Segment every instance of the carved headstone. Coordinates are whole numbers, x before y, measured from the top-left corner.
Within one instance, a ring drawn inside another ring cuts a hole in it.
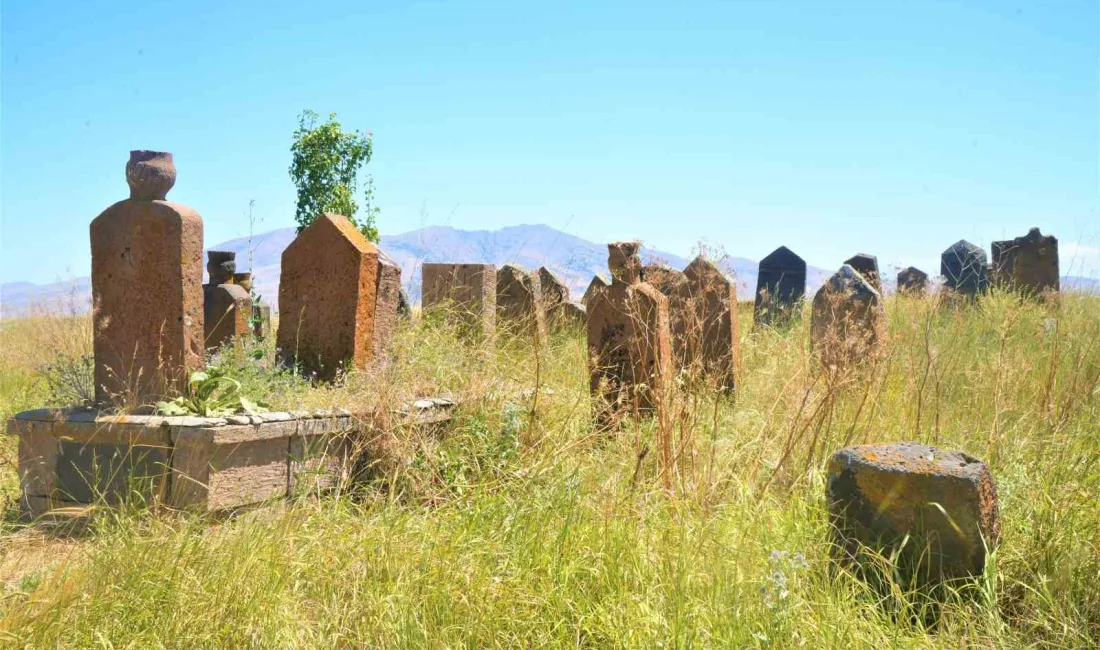
[[[587,322],[587,311],[585,305],[579,303],[569,302],[561,302],[554,306],[547,312],[546,317],[549,327],[555,330],[566,329],[585,329]]]
[[[390,258],[379,250],[378,261],[377,282],[375,292],[375,308],[373,338],[373,353],[375,359],[383,359],[388,355],[392,339],[398,323],[401,293],[401,268]]]
[[[922,295],[926,293],[929,279],[928,274],[914,267],[911,266],[898,273],[897,280],[897,292],[913,295]]]
[[[915,579],[920,585],[982,575],[988,553],[997,548],[1000,532],[999,507],[996,487],[987,464],[963,452],[944,450],[913,442],[855,446],[833,454],[828,466],[827,497],[836,550],[844,561],[858,561],[866,549],[885,557],[897,556],[896,567],[904,572],[903,584]]]
[[[692,378],[708,378],[716,381],[718,387],[726,391],[734,390],[738,360],[739,340],[737,312],[736,283],[716,265],[700,254],[685,269],[670,296],[670,318],[673,328],[673,348],[680,368],[685,369]]]
[[[542,305],[544,310],[548,311],[554,308],[558,304],[570,302],[570,293],[568,287],[555,274],[545,267],[538,268],[538,289]]]
[[[469,264],[425,263],[422,267],[422,305],[425,312],[442,312],[446,317],[456,319],[470,334],[490,336],[494,333],[496,318],[496,266],[489,264]]]
[[[783,245],[761,260],[759,266],[754,308],[754,326],[781,325],[789,320],[805,294],[806,276],[806,262]]]
[[[678,270],[661,263],[652,262],[643,266],[642,275],[643,281],[662,292],[667,298],[681,289],[685,281],[684,274]]]
[[[592,297],[597,293],[609,287],[610,285],[601,275],[595,275],[588,286],[582,298],[581,303],[585,305],[588,305]]]
[[[863,253],[858,253],[847,260],[843,263],[851,266],[859,273],[881,294],[882,290],[879,268],[876,256]]]
[[[964,297],[972,298],[986,292],[989,283],[987,258],[985,250],[964,240],[960,240],[942,253],[941,258],[941,274],[944,278],[944,287]]]
[[[1027,235],[1010,240],[992,242],[992,265],[997,282],[1001,285],[1031,295],[1040,295],[1046,292],[1058,292],[1060,288],[1058,241],[1054,236],[1043,236],[1038,228],[1031,228]]]
[[[591,298],[588,308],[587,333],[590,363],[590,390],[601,402],[600,419],[613,412],[636,409],[641,414],[654,410],[661,389],[668,385],[672,366],[667,298],[651,286],[641,281],[640,242],[618,242],[609,244],[609,265],[613,279],[611,285]]]
[[[189,371],[202,367],[204,334],[202,282],[203,226],[200,214],[188,207],[164,200],[177,176],[170,152],[133,151],[125,170],[132,197],[114,204],[93,220],[90,226],[94,320],[95,393],[97,402],[110,402],[114,396],[134,398],[138,403],[148,403],[182,388]]]
[[[236,253],[231,251],[208,251],[208,261],[207,266],[210,282],[203,286],[204,302],[205,348],[212,349],[236,342],[250,334],[252,330],[252,300],[248,291],[233,281],[239,276],[246,276],[245,280],[251,283],[251,273],[235,274],[236,263],[235,259]]]
[[[506,264],[497,271],[496,288],[496,297],[498,326],[507,329],[516,334],[531,335],[545,334],[544,314],[540,306],[539,281],[527,270],[511,264]]]
[[[373,357],[375,346],[374,334],[379,272],[379,251],[345,216],[325,213],[302,231],[283,252],[279,293],[280,315],[277,334],[277,343],[283,363],[298,365],[305,372],[324,380],[332,380],[341,369],[363,369]]]
[[[838,272],[829,278],[815,296],[812,305],[811,340],[812,349],[825,364],[838,366],[861,360],[874,349],[881,337],[881,330],[884,325],[884,314],[881,296],[865,278],[846,263]]]

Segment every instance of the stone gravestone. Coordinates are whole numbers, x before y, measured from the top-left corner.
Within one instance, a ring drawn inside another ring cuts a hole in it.
[[[570,302],[570,293],[568,287],[552,272],[545,267],[540,267],[538,271],[538,289],[541,299],[541,303],[544,310],[548,312],[560,304]]]
[[[302,231],[283,252],[279,292],[280,315],[277,332],[277,343],[282,361],[287,365],[297,364],[304,372],[323,380],[333,380],[341,369],[363,369],[373,357],[376,343],[374,337],[379,267],[379,251],[345,216],[325,213]]]
[[[998,284],[1031,295],[1040,295],[1047,292],[1057,293],[1060,289],[1058,242],[1054,236],[1043,236],[1038,228],[1031,228],[1027,235],[1010,240],[992,242],[992,267]]]
[[[643,414],[651,412],[656,407],[660,391],[670,382],[672,366],[667,298],[651,286],[641,281],[640,242],[616,242],[609,245],[609,265],[613,280],[608,288],[595,294],[588,305],[587,334],[590,364],[590,390],[601,402],[598,420],[604,420],[613,412],[636,410]]]
[[[673,325],[673,347],[678,364],[694,378],[709,378],[716,381],[718,388],[728,392],[734,389],[738,360],[739,338],[737,311],[736,283],[715,264],[700,254],[685,269],[681,275],[682,279],[670,295],[670,319]]]
[[[546,318],[550,327],[555,330],[566,329],[582,329],[586,327],[587,321],[587,311],[585,305],[580,303],[568,302],[562,302],[553,306],[546,314]]]
[[[201,216],[191,208],[165,200],[177,177],[171,153],[133,150],[125,170],[131,198],[113,204],[90,223],[94,323],[95,393],[97,402],[106,403],[117,397],[145,404],[181,389],[189,372],[202,367],[204,334],[202,282],[203,228]]]
[[[898,273],[897,280],[897,292],[913,295],[923,295],[927,292],[928,278],[928,274],[914,267],[911,266]]]
[[[851,266],[867,280],[881,295],[882,289],[879,268],[876,256],[860,253],[848,259],[843,263]]]
[[[209,277],[209,283],[203,286],[204,302],[205,347],[211,349],[234,343],[249,335],[252,329],[252,300],[248,290],[236,283],[238,276],[250,284],[251,274],[235,274],[236,263],[235,259],[236,253],[231,251],[208,251],[207,269]]]
[[[884,325],[884,314],[881,296],[865,278],[846,263],[838,272],[829,278],[815,296],[812,304],[811,343],[813,351],[827,365],[840,366],[863,359],[874,349],[881,337],[881,330]]]
[[[661,263],[652,262],[643,266],[642,273],[643,281],[662,292],[667,298],[681,290],[685,280],[684,273]]]
[[[389,355],[391,342],[399,320],[401,285],[401,269],[392,259],[379,250],[378,255],[378,267],[376,279],[373,339],[373,359],[383,360]]]
[[[496,280],[496,298],[498,327],[505,328],[515,334],[533,336],[545,335],[545,321],[540,302],[538,279],[526,270],[513,264],[506,264],[497,271]]]
[[[836,551],[844,561],[857,562],[867,549],[889,557],[898,552],[897,568],[903,572],[903,584],[914,578],[922,585],[955,579],[976,577],[982,574],[988,554],[996,548],[1000,533],[999,507],[996,487],[987,464],[962,452],[945,450],[917,443],[904,442],[846,448],[835,453],[828,464],[827,497]]]
[[[804,260],[782,245],[766,257],[759,263],[754,309],[754,326],[782,325],[788,322],[804,295],[806,282],[806,264]]]
[[[944,286],[955,293],[968,298],[973,298],[986,292],[989,283],[987,257],[983,249],[964,240],[960,240],[942,253],[941,258],[941,274],[944,278]]]
[[[253,335],[261,339],[266,336],[271,327],[271,309],[270,305],[264,304],[254,304],[252,317],[253,327]]]
[[[456,320],[468,333],[478,336],[492,336],[495,330],[496,318],[496,266],[489,264],[424,263],[422,267],[422,305],[425,312],[442,312],[447,318]]]
[[[587,306],[594,295],[599,292],[609,287],[610,285],[601,275],[595,275],[588,286],[582,298],[581,303]]]

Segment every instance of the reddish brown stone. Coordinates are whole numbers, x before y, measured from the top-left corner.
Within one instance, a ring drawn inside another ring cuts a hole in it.
[[[385,359],[389,354],[392,339],[398,323],[401,286],[401,269],[394,261],[379,250],[373,339],[374,359]]]
[[[236,276],[247,276],[246,280],[250,282],[251,274],[235,274],[235,252],[209,251],[207,267],[211,282],[203,287],[204,300],[205,347],[209,349],[235,343],[247,337],[252,332],[252,299],[248,291],[234,283]]]
[[[828,279],[815,296],[812,305],[811,342],[813,350],[827,365],[840,366],[861,360],[874,350],[882,336],[885,323],[885,316],[881,296],[865,278],[849,265],[844,264],[838,272]]]
[[[887,557],[897,554],[896,567],[903,573],[905,584],[911,579],[924,583],[978,576],[983,572],[988,553],[996,549],[1000,534],[999,508],[996,487],[987,464],[962,452],[943,450],[916,442],[855,446],[834,453],[828,467],[827,497],[837,550],[845,560],[859,560],[868,549]]]
[[[110,206],[91,223],[92,287],[95,323],[94,340],[96,400],[105,403],[117,398],[148,404],[180,389],[189,371],[203,364],[202,218],[191,208],[162,200],[128,199]],[[171,154],[158,158],[155,170],[140,160],[134,162],[133,154],[126,174],[133,196],[163,196],[172,185],[168,181]],[[145,154],[143,160],[156,158]]]
[[[590,389],[602,402],[600,417],[615,411],[651,412],[656,406],[661,390],[669,384],[672,366],[667,298],[651,286],[640,281],[641,267],[638,242],[617,242],[609,245],[609,265],[614,279],[611,286],[593,297],[588,307],[587,324],[590,365]]]
[[[278,323],[277,342],[281,358],[287,365],[296,364],[305,372],[324,380],[334,379],[340,369],[364,369],[373,356],[376,296],[378,286],[379,252],[344,216],[326,213],[301,232],[283,253],[279,293],[280,318]]]
[[[680,271],[664,264],[652,262],[643,266],[642,275],[643,281],[662,292],[666,297],[670,297],[674,294],[682,290],[685,281],[684,274]]]
[[[1043,236],[1038,228],[1031,228],[1027,235],[1010,240],[992,242],[992,266],[997,284],[1032,296],[1050,292],[1057,293],[1060,288],[1058,241],[1054,236]]]
[[[496,320],[497,268],[490,264],[467,264],[425,263],[422,267],[422,305],[425,312],[441,313],[461,324],[473,334],[491,336],[495,329]]]
[[[734,389],[738,362],[739,338],[737,311],[736,283],[718,267],[701,255],[689,264],[674,286],[669,296],[674,350],[679,366],[691,380],[713,380],[721,390],[730,391]]]
[[[545,267],[540,267],[538,271],[538,288],[541,301],[544,310],[549,311],[555,308],[558,304],[570,302],[570,293],[568,287],[552,272]]]
[[[507,328],[512,333],[530,336],[545,334],[545,324],[544,313],[540,303],[538,282],[528,271],[512,264],[506,264],[497,271],[497,292],[496,296],[498,325],[502,328]]]
[[[174,185],[177,173],[171,153],[146,150],[132,150],[126,168],[126,177],[131,190],[131,199],[144,201],[165,200],[168,192]]]
[[[587,306],[594,295],[610,286],[610,285],[600,274],[593,277],[582,298],[581,303]]]
[[[582,329],[586,327],[587,323],[587,311],[585,305],[579,303],[569,302],[563,302],[557,304],[547,312],[548,327],[556,331],[562,329]]]

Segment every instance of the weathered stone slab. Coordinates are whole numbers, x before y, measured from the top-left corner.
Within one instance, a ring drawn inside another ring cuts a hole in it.
[[[422,267],[422,305],[425,312],[438,313],[464,326],[471,334],[489,336],[494,333],[496,321],[496,266],[489,264],[459,264],[425,263]]]
[[[320,216],[296,237],[283,253],[279,293],[280,316],[276,343],[281,352],[281,360],[288,365],[297,364],[302,370],[323,380],[333,380],[341,369],[364,369],[374,354],[374,334],[380,252],[344,216],[327,213]]]
[[[682,272],[661,263],[652,262],[643,266],[642,273],[642,280],[668,297],[681,291],[685,283],[685,278]]]
[[[189,371],[202,366],[204,333],[202,283],[203,224],[200,215],[188,207],[163,200],[176,179],[171,153],[132,151],[126,177],[131,187],[131,198],[111,205],[91,223],[92,280],[96,401],[107,403],[116,398],[147,404],[181,387]]]
[[[250,282],[250,274],[236,274],[236,253],[232,251],[208,251],[207,271],[211,282],[203,286],[204,304],[205,348],[216,348],[237,342],[248,336],[252,330],[252,297],[245,288],[234,283],[237,275],[248,276]]]
[[[759,265],[754,310],[754,326],[782,325],[789,321],[805,294],[806,278],[806,262],[783,245],[761,260]]]
[[[943,252],[941,256],[941,274],[944,278],[944,287],[958,295],[969,298],[973,298],[986,292],[989,284],[987,255],[983,249],[964,240],[960,240]]]
[[[566,284],[562,281],[551,271],[543,266],[538,269],[538,289],[543,309],[548,312],[560,304],[570,302],[570,293]]]
[[[998,497],[993,478],[987,465],[963,452],[943,450],[922,444],[908,442],[854,447],[840,450],[833,455],[828,465],[827,498],[837,549],[844,560],[858,560],[866,547],[887,556],[900,549],[899,568],[922,583],[978,576],[983,572],[988,552],[996,548],[1000,534]]]
[[[270,305],[263,304],[253,306],[252,322],[253,328],[253,334],[256,338],[261,339],[268,335],[271,330],[272,324],[272,313]]]
[[[134,445],[114,442],[87,442],[58,437],[59,447],[56,464],[56,490],[60,499],[80,503],[92,503],[101,499],[110,504],[121,502],[139,494],[146,503],[163,500],[167,491],[167,478],[169,474],[167,446]]]
[[[595,275],[592,279],[582,297],[581,303],[587,306],[594,295],[610,286],[606,279],[599,275]]]
[[[588,343],[590,363],[590,390],[601,402],[599,418],[621,411],[651,412],[655,408],[660,391],[671,379],[672,359],[667,298],[651,286],[641,281],[640,242],[619,242],[609,244],[609,265],[613,278],[612,285],[592,298],[588,308]]]
[[[929,278],[928,274],[914,267],[911,266],[898,273],[897,280],[897,291],[900,293],[918,296],[923,295],[927,292]]]
[[[881,296],[865,278],[846,263],[838,272],[829,278],[815,296],[812,305],[811,342],[814,353],[827,365],[841,366],[863,359],[873,350],[881,338],[885,320]]]
[[[512,264],[506,264],[497,271],[496,282],[496,298],[498,326],[514,334],[533,336],[545,334],[546,328],[537,279],[524,269]]]
[[[736,282],[711,261],[700,255],[690,263],[672,289],[669,296],[671,321],[673,330],[673,348],[679,367],[690,380],[711,380],[722,390],[731,391],[735,388],[739,346],[739,332],[737,314]]]
[[[378,255],[378,266],[373,337],[374,359],[386,359],[390,353],[392,340],[398,324],[401,293],[401,269],[395,262],[379,250]]]
[[[1027,235],[1010,240],[992,242],[992,267],[998,284],[1028,295],[1037,296],[1049,292],[1057,293],[1060,289],[1060,279],[1058,249],[1058,240],[1053,236],[1043,236],[1038,228],[1031,228]]]
[[[850,266],[867,280],[870,285],[881,295],[882,291],[881,281],[878,263],[876,256],[863,253],[858,253],[847,260],[843,263]]]
[[[587,324],[587,310],[585,306],[579,303],[567,302],[560,302],[550,309],[547,315],[547,319],[549,323],[549,327],[555,331],[565,329],[584,329]]]

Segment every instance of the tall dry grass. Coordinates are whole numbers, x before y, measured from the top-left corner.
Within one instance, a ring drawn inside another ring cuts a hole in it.
[[[71,554],[56,558],[41,527],[5,520],[0,556],[40,545],[45,558],[1,575],[0,639],[16,647],[913,647],[1097,647],[1100,634],[1100,298],[1072,295],[1044,304],[1000,293],[969,307],[948,308],[931,298],[890,297],[882,353],[848,373],[826,373],[810,352],[808,313],[788,327],[751,332],[751,312],[741,305],[740,370],[735,394],[669,386],[664,417],[625,420],[617,435],[594,434],[587,382],[587,351],[581,332],[560,331],[538,346],[519,335],[475,342],[441,322],[424,320],[401,327],[392,362],[328,388],[271,371],[272,349],[235,369],[249,391],[277,407],[398,404],[413,397],[446,394],[463,402],[447,434],[397,428],[378,434],[367,446],[375,469],[367,489],[278,505],[217,523],[195,516],[134,512],[99,517]],[[845,444],[910,439],[965,450],[989,462],[1001,493],[1002,541],[981,583],[985,598],[947,602],[934,629],[903,613],[916,604],[901,584],[885,595],[830,569],[823,466],[830,453]],[[5,415],[46,398],[19,353],[4,353]],[[4,345],[36,346],[38,327],[4,322]],[[676,467],[643,450],[655,447],[668,435]],[[10,463],[1,484],[9,501],[15,496]]]

